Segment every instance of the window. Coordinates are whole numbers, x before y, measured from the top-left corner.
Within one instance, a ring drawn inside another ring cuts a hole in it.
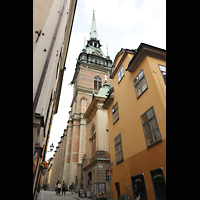
[[[119,162],[123,161],[123,154],[122,147],[121,134],[119,134],[114,140],[115,148],[116,162],[116,163],[120,163]]]
[[[155,198],[157,200],[166,200],[166,188],[163,172],[162,168],[159,169],[150,171],[153,186]]]
[[[143,70],[141,70],[141,71],[136,77],[133,82],[134,82],[137,99],[138,98],[143,94],[141,93],[145,93],[143,92],[148,88],[146,80],[144,74]]]
[[[96,131],[95,126],[96,125],[92,124],[91,132],[90,136],[91,136],[89,140],[91,141],[91,154],[92,158],[95,157],[96,151]]]
[[[159,66],[161,73],[163,77],[163,79],[166,85],[166,66],[164,66],[159,64]]]
[[[108,175],[109,171],[109,169],[107,169],[106,172],[106,181],[110,181],[110,175]]]
[[[106,195],[106,187],[105,183],[100,183],[99,182],[98,187],[99,196],[101,196],[101,193],[104,191]]]
[[[141,114],[141,119],[143,127],[145,137],[146,141],[147,148],[148,148],[157,143],[162,141],[161,135],[159,129],[156,118],[155,113],[153,107],[151,107],[151,108],[142,115]]]
[[[147,200],[147,195],[145,183],[144,179],[144,175],[142,174],[132,177],[131,178],[133,193],[133,195],[134,199],[145,200]]]
[[[123,64],[118,73],[118,84],[120,82],[124,75],[124,71]]]
[[[119,118],[118,107],[118,103],[116,103],[112,108],[112,114],[113,120],[113,124],[115,124],[115,123]]]
[[[94,88],[95,90],[99,90],[101,87],[101,77],[97,76],[95,76],[94,79]]]

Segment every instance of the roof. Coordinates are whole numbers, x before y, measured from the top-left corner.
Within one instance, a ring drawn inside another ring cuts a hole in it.
[[[117,54],[115,57],[114,62],[112,66],[112,72],[110,77],[113,79],[113,78],[117,72],[118,70],[121,66],[121,65],[128,54],[132,54],[133,55],[135,54],[135,50],[133,49],[124,49],[122,48]],[[118,61],[119,57],[123,54],[122,58],[120,59],[118,63],[116,62]],[[116,64],[117,63],[117,66]]]
[[[93,112],[94,114],[96,111],[97,110],[93,108],[97,108],[97,109],[100,107],[97,107],[98,102],[102,102],[102,103],[106,100],[108,92],[111,87],[107,81],[106,79],[102,88],[100,88],[100,89],[98,93],[99,94],[93,94],[92,102],[91,102],[86,111],[84,115],[84,118],[89,119],[89,117],[91,117]],[[87,122],[88,123],[90,120]]]
[[[166,50],[153,46],[143,43],[141,43],[138,48],[136,52],[133,56],[129,63],[128,68],[125,70],[131,72],[135,72],[135,71],[143,60],[147,56],[155,58],[162,60],[166,60]]]
[[[98,93],[99,94],[94,94],[94,97],[100,97],[107,98],[107,95],[110,88],[111,87],[107,81],[106,79],[105,82],[102,88],[101,87]]]
[[[90,46],[86,46],[85,49],[87,51],[84,51],[85,53],[90,54],[94,53],[96,51],[100,53],[102,55],[98,55],[101,57],[106,58],[106,57],[100,47],[95,47],[91,45]]]

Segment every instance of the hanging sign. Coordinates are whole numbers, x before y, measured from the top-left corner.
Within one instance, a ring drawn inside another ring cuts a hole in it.
[[[111,172],[111,165],[109,168],[109,172]]]
[[[38,158],[38,153],[36,153],[33,160],[33,174],[35,172]]]
[[[41,164],[42,167],[45,168],[47,167],[47,162],[45,161],[44,160]]]

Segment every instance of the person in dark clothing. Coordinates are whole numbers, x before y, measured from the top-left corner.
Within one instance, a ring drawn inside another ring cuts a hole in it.
[[[62,187],[62,196],[64,191],[64,197],[65,195],[66,188],[66,184],[63,180]]]
[[[70,187],[71,191],[71,194],[73,194],[74,186],[73,181]]]
[[[107,198],[105,198],[105,192],[103,191],[102,190],[101,197],[99,200],[107,200]]]
[[[57,193],[60,197],[61,184],[59,180],[58,179],[57,186]]]

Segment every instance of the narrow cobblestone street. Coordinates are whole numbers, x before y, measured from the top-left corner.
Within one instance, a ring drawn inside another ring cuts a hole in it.
[[[80,198],[78,195],[78,193],[75,193],[71,194],[71,192],[67,192],[66,190],[66,194],[64,197],[61,192],[60,196],[55,194],[55,191],[40,191],[39,195],[38,196],[37,200],[73,200],[75,199],[79,200],[79,199],[83,200],[87,200],[90,198]]]

